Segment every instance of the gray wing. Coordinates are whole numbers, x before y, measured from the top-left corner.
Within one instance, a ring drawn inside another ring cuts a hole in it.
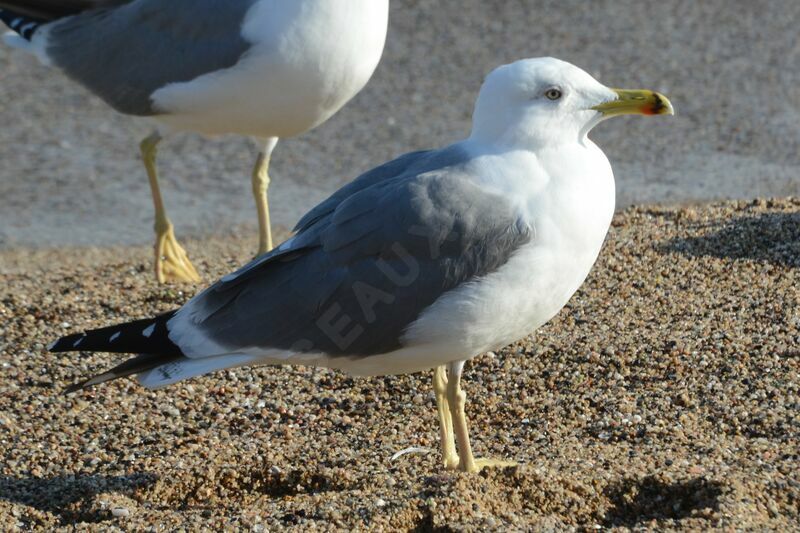
[[[331,355],[369,356],[398,349],[405,329],[442,294],[471,279],[488,274],[503,265],[517,248],[531,238],[528,226],[520,220],[508,200],[477,188],[465,173],[464,165],[456,163],[430,170],[440,158],[452,159],[453,153],[436,152],[417,156],[428,161],[419,170],[382,176],[343,199],[339,195],[337,206],[307,225],[287,247],[248,265],[240,273],[215,284],[180,310],[169,327],[183,323],[188,336],[199,329],[203,337],[232,352],[252,347],[276,348],[299,352],[322,352]]]
[[[327,215],[333,212],[340,203],[349,197],[363,189],[370,187],[382,181],[395,178],[399,175],[408,171],[413,172],[418,169],[424,169],[431,159],[436,158],[436,164],[443,165],[448,164],[447,157],[442,157],[443,152],[425,151],[419,151],[406,154],[372,169],[366,172],[341,188],[325,200],[313,208],[299,220],[294,229],[295,232],[302,232]],[[445,150],[445,154],[452,159],[451,163],[457,163],[461,155],[452,150]]]
[[[188,81],[206,73],[232,67],[251,46],[241,35],[242,22],[247,11],[257,0],[135,0],[120,6],[90,10],[48,25],[48,57],[73,80],[83,85],[119,112],[135,115],[153,115],[159,112],[152,107],[151,94],[169,83]]]

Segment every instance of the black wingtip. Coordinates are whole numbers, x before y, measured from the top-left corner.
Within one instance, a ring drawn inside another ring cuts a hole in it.
[[[140,355],[124,361],[110,370],[69,386],[64,390],[63,394],[66,395],[82,390],[116,379],[128,376],[150,368],[157,366],[162,358],[158,356],[146,355]]]
[[[0,20],[7,26],[26,40],[30,41],[37,30],[45,21],[41,19],[27,15],[13,12],[5,9],[0,9]]]
[[[72,351],[91,352],[132,353],[144,353],[182,356],[181,349],[170,340],[168,322],[176,311],[171,311],[158,316],[86,331],[61,337],[50,344],[48,350],[55,353]]]
[[[62,337],[54,341],[47,346],[48,352],[55,353],[72,351],[78,348],[82,339],[86,338],[87,334],[84,332],[82,333],[74,334]]]
[[[123,375],[118,375],[114,373],[112,368],[112,370],[84,380],[74,384],[64,389],[63,394],[66,395],[86,389],[93,386],[118,377],[123,377]]]
[[[67,395],[80,391],[87,387],[87,381],[83,381],[69,386],[63,390],[62,394],[66,396]]]
[[[66,395],[113,380],[148,371],[159,366],[181,358],[183,356],[171,355],[141,354],[132,358],[125,360],[116,366],[105,372],[78,383],[69,386],[64,389],[63,394]]]
[[[63,394],[67,395],[111,380],[146,371],[160,365],[182,357],[182,351],[169,337],[168,322],[176,311],[171,311],[153,318],[139,320],[61,337],[50,344],[48,350],[54,353],[75,351],[88,352],[102,352],[140,354],[124,361],[106,372],[65,388]]]
[[[62,394],[66,395],[86,389],[93,386],[119,377],[123,377],[128,374],[118,375],[110,371],[74,384],[66,388]]]

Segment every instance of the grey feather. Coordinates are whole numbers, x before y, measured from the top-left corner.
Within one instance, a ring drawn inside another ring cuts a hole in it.
[[[430,151],[419,151],[406,154],[372,169],[368,171],[344,186],[304,215],[295,226],[294,231],[299,233],[303,231],[326,215],[330,214],[342,201],[359,191],[387,179],[394,178],[410,169],[412,171],[417,168],[424,168],[424,166],[435,153],[438,157],[439,164],[444,164],[441,153]],[[453,154],[455,158],[459,156]]]
[[[256,0],[135,0],[123,5],[92,10],[59,20],[48,26],[48,55],[55,65],[118,111],[134,115],[154,115],[160,112],[152,106],[151,94],[170,83],[189,81],[207,73],[233,67],[251,46],[241,35],[241,26],[246,13]]]
[[[321,352],[336,356],[366,356],[388,352],[400,347],[403,332],[438,297],[461,284],[496,270],[531,236],[528,226],[522,222],[508,200],[478,187],[467,172],[468,155],[455,146],[444,150],[407,155],[365,174],[314,209],[299,225],[301,230],[286,248],[260,258],[213,286],[176,314],[174,324],[189,319],[205,336],[232,352],[252,347],[285,349],[300,352]]]

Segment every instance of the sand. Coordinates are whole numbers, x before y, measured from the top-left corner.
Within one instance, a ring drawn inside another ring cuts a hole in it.
[[[636,206],[616,216],[600,260],[581,289],[555,319],[519,343],[478,358],[468,365],[465,386],[475,454],[515,460],[519,466],[474,474],[451,473],[440,466],[430,372],[400,377],[354,379],[332,371],[299,367],[266,367],[223,372],[150,392],[127,378],[67,397],[63,387],[120,360],[111,354],[48,354],[44,345],[62,334],[148,315],[180,305],[198,289],[194,286],[158,286],[152,281],[149,248],[13,250],[0,253],[0,530],[45,530],[273,530],[534,530],[655,528],[667,530],[732,529],[787,530],[800,528],[800,200],[788,198],[676,208]],[[245,261],[252,244],[251,227],[238,236],[186,242],[207,281]],[[393,453],[412,447],[421,449],[392,460]]]

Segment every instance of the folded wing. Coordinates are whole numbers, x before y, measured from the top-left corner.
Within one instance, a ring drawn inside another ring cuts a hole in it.
[[[467,157],[454,149],[415,155],[417,160],[387,167],[401,170],[395,174],[373,175],[347,197],[337,197],[324,213],[318,206],[318,217],[307,222],[287,246],[215,284],[176,313],[169,323],[170,337],[190,359],[227,353],[255,353],[279,349],[295,353],[322,353],[332,356],[363,357],[392,351],[402,346],[404,332],[439,296],[462,283],[489,273],[502,266],[516,249],[530,239],[529,227],[515,213],[509,200],[480,188],[463,163]]]

